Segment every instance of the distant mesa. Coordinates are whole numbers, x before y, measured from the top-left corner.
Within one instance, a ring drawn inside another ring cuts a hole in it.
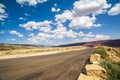
[[[61,47],[74,46],[85,46],[90,47],[101,46],[105,46],[116,47],[120,47],[120,39],[115,39],[117,40],[106,40],[94,41],[90,42],[76,43],[63,45],[58,46]]]

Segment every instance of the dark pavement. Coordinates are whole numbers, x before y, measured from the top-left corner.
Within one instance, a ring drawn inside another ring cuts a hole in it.
[[[77,77],[83,68],[85,64],[86,61],[94,50],[93,48],[87,48],[89,49],[82,50],[72,51],[59,54],[46,55],[42,56],[38,56],[22,58],[8,59],[4,60],[0,60],[0,80],[76,80]]]

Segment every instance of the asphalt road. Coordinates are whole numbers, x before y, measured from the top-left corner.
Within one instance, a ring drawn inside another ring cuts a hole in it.
[[[90,49],[81,50],[77,51],[65,52],[65,54],[56,54],[40,56],[28,57],[24,58],[8,59],[4,60],[0,60],[0,80],[76,80],[77,77],[83,68],[85,64],[86,61],[94,50],[93,48],[88,48]]]

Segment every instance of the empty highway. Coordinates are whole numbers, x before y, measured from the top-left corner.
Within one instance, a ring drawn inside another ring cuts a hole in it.
[[[94,50],[93,48],[88,48],[88,49],[73,51],[63,53],[59,54],[46,55],[40,56],[29,57],[19,58],[10,59],[0,60],[0,80],[76,80],[77,77],[83,68],[85,64],[86,61]]]

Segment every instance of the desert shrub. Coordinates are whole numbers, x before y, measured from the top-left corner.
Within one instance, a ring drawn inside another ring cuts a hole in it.
[[[108,48],[107,51],[111,51],[111,48]]]
[[[120,63],[115,63],[111,61],[107,60],[109,61],[105,60],[102,60],[104,61],[101,61],[100,65],[104,68],[105,68],[107,72],[108,80],[119,80],[120,78]]]
[[[100,54],[101,56],[101,58],[105,59],[108,55],[103,47],[99,47],[95,50],[94,54]]]
[[[120,52],[118,52],[118,51],[114,49],[114,52],[116,53],[116,57],[117,55],[120,59]]]

